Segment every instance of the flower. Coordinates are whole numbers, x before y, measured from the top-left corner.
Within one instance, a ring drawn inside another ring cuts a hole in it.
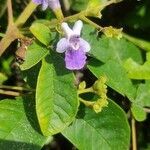
[[[65,58],[66,68],[70,70],[77,70],[81,69],[85,66],[87,57],[86,56],[86,52],[90,51],[91,47],[90,47],[89,43],[80,37],[82,26],[83,28],[83,24],[81,20],[79,20],[74,24],[73,29],[70,28],[66,22],[62,23],[62,28],[65,34],[65,38],[59,39],[61,40],[57,43],[56,50],[58,53],[62,53],[65,52]]]
[[[60,7],[60,3],[59,0],[31,0],[35,3],[38,4],[42,4],[42,9],[44,10],[48,9],[46,8],[49,7],[54,11],[58,9],[60,9],[61,5]]]

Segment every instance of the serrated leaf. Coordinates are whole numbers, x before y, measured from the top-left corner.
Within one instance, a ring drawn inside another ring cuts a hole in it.
[[[21,70],[25,70],[29,69],[35,65],[48,53],[48,49],[40,44],[41,43],[34,42],[27,48],[26,53],[25,60],[23,64],[21,65],[20,66]]]
[[[51,52],[51,54],[46,57],[47,58],[43,60],[41,69],[38,78],[36,94],[36,109],[39,122],[42,131],[44,135],[48,135],[55,134],[61,131],[71,123],[74,119],[77,112],[78,106],[77,92],[73,84],[74,79],[72,73],[67,70],[66,69],[64,65],[64,60],[57,54],[53,52]]]
[[[108,61],[107,63],[103,64],[95,59],[92,59],[89,63],[88,67],[93,74],[98,78],[100,76],[106,76],[108,80],[107,84],[112,88],[121,94],[128,97],[131,101],[134,101],[135,95],[136,90],[130,79],[128,78],[124,69],[120,64],[112,60]]]
[[[126,118],[125,114],[114,102],[110,101],[109,100],[109,104],[107,108],[103,109],[103,111],[102,112],[97,114],[92,110],[88,108],[82,109],[77,119],[68,127],[62,132],[64,136],[74,144],[78,149],[83,150],[100,150],[98,149],[105,150],[114,150],[112,149],[119,150],[125,150],[129,149],[130,141],[130,132],[129,125]]]
[[[49,28],[47,28],[49,27],[41,23],[33,23],[31,27],[30,26],[30,30],[35,37],[42,43],[47,46],[50,42],[51,40],[51,33]]]
[[[34,104],[30,101],[31,99],[26,100],[28,101],[23,101],[21,97],[17,100],[4,99],[3,101],[0,101],[0,149],[3,150],[9,149],[13,150],[28,149],[36,150],[40,150],[43,145],[46,141],[46,138],[42,136],[39,132],[39,131],[34,130],[38,127],[38,124],[36,124],[36,118],[34,112],[33,114],[33,109],[34,105],[31,104]],[[34,123],[34,129],[33,127],[30,121],[28,120],[33,119],[35,119],[31,121]],[[26,112],[24,109],[26,105],[27,107]]]

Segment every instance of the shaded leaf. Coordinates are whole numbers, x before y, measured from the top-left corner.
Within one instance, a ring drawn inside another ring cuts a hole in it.
[[[107,108],[103,109],[103,111],[102,112],[97,114],[92,110],[88,108],[82,109],[80,113],[83,114],[78,116],[78,117],[73,123],[73,124],[68,127],[62,132],[64,136],[74,144],[78,149],[83,150],[99,150],[97,149],[106,150],[110,150],[114,149],[119,150],[125,150],[129,149],[130,141],[130,134],[129,125],[126,118],[125,114],[114,102],[110,101],[109,100],[109,104]]]
[[[20,97],[18,100],[14,100],[6,99],[2,101],[0,101],[0,149],[4,149],[3,150],[7,149],[16,150],[25,149],[40,150],[41,148],[44,144],[46,140],[46,138],[44,137],[33,128],[28,119],[27,116],[34,118],[33,113],[33,105],[31,105],[30,100],[29,98],[28,101],[23,101]],[[24,108],[25,102],[28,107],[28,110],[25,110],[27,111],[26,114],[24,109]],[[34,123],[35,127],[39,125]],[[32,121],[35,123],[35,120]]]

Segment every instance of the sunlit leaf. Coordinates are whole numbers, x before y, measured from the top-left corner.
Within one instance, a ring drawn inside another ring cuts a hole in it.
[[[21,70],[25,70],[30,68],[37,64],[48,52],[48,49],[40,44],[36,42],[34,42],[27,48],[26,53],[25,60],[23,64],[19,67],[21,67]]]
[[[30,26],[30,30],[35,37],[42,43],[45,45],[48,45],[50,43],[51,39],[51,33],[49,28],[47,28],[49,27],[41,23],[33,23],[31,27]]]
[[[57,133],[61,131],[71,123],[74,119],[77,112],[78,106],[77,92],[73,84],[74,80],[72,73],[67,70],[64,65],[64,61],[59,55],[55,53],[52,53],[49,55],[43,60],[41,69],[39,75],[37,84],[36,97],[36,108],[37,114],[41,129],[44,135],[56,134]]]
[[[126,73],[123,67],[118,63],[112,60],[111,60],[104,64],[100,62],[95,59],[92,59],[89,63],[88,67],[93,74],[98,78],[99,76],[103,76],[105,75],[108,79],[108,83],[107,81],[108,86],[109,86],[121,94],[128,97],[131,101],[134,101],[135,94],[136,90],[130,79],[128,78]]]

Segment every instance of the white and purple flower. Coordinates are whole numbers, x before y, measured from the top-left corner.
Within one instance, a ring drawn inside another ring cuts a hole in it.
[[[49,7],[54,11],[61,8],[59,0],[31,0],[35,3],[38,4],[42,4],[42,9],[44,10],[48,9],[46,8]]]
[[[65,38],[59,39],[61,40],[57,43],[56,50],[57,52],[61,53],[65,52],[65,58],[66,68],[70,70],[77,70],[81,69],[85,66],[87,57],[86,56],[86,52],[90,51],[91,48],[89,43],[80,37],[82,26],[83,28],[83,24],[81,20],[79,20],[74,24],[73,29],[70,28],[66,22],[62,23],[62,28],[65,34]]]

